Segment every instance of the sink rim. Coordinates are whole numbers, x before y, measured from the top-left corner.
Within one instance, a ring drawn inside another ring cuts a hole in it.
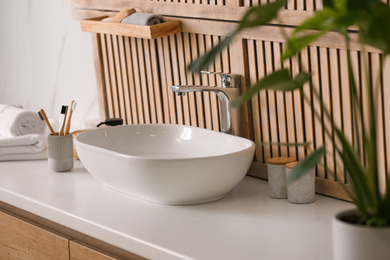
[[[214,135],[223,135],[234,140],[239,140],[242,142],[246,142],[247,144],[240,148],[235,149],[235,151],[227,152],[222,153],[213,155],[197,156],[188,155],[187,157],[174,157],[170,158],[164,157],[155,157],[135,155],[126,154],[121,152],[112,150],[95,145],[86,143],[85,141],[80,140],[86,135],[91,134],[92,131],[96,132],[100,132],[109,131],[113,128],[99,128],[83,132],[77,135],[74,140],[77,145],[81,145],[85,148],[90,150],[99,151],[108,154],[115,154],[124,158],[130,159],[145,160],[161,161],[184,160],[200,160],[210,158],[215,158],[222,157],[228,155],[233,155],[241,152],[250,148],[256,145],[252,140],[245,138],[211,130],[198,127],[184,125],[172,124],[134,124],[130,125],[126,125],[113,127],[116,128],[121,128],[144,127],[166,127],[185,128],[196,129],[196,131],[206,132],[206,133]]]

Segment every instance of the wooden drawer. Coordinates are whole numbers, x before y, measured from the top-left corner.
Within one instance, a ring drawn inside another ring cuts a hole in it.
[[[0,211],[0,259],[21,259],[26,260],[30,259],[34,260],[38,259],[42,260],[47,259],[53,260],[54,259],[69,259],[68,243],[69,239],[45,228],[34,225],[29,222],[15,216],[10,215]]]

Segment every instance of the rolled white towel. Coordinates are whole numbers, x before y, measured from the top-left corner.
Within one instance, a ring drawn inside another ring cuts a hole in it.
[[[12,137],[4,137],[0,136],[0,155],[22,154],[26,154],[39,153],[45,150],[47,146],[47,138],[45,135],[35,134],[27,135]]]
[[[127,17],[122,20],[122,23],[130,24],[143,25],[153,25],[163,23],[167,21],[160,15],[149,13],[135,13]]]
[[[31,111],[20,108],[10,105],[0,104],[0,136],[6,137],[10,137],[26,135],[31,134],[44,134],[46,126],[42,120],[41,120],[36,112]]]

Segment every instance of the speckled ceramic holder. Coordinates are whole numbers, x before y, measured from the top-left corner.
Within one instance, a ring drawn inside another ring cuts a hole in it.
[[[73,139],[71,134],[64,136],[58,136],[48,135],[48,160],[49,168],[57,172],[62,172],[69,171],[73,168],[74,164],[73,149]]]
[[[268,181],[269,189],[269,196],[272,198],[283,199],[287,198],[286,174],[285,164],[296,161],[296,159],[291,157],[274,157],[267,160]]]
[[[301,204],[310,203],[315,200],[315,169],[313,168],[303,176],[297,180],[287,185],[288,201],[291,203]],[[288,178],[292,172],[293,169],[298,162],[294,162],[286,164],[286,177]]]

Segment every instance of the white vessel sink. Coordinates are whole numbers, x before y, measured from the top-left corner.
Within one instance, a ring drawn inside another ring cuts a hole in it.
[[[91,174],[110,188],[153,202],[171,205],[184,205],[205,203],[220,199],[240,182],[248,171],[253,158],[255,146],[251,140],[200,128],[180,125],[156,124],[148,125],[130,125],[92,130],[79,134],[75,139],[75,144],[78,155],[83,164]]]

